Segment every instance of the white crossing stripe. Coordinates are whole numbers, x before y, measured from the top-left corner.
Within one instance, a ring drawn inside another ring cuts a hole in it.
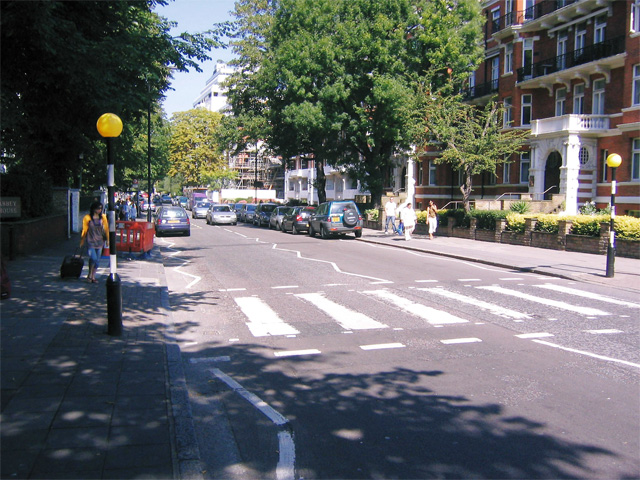
[[[296,294],[295,296],[304,300],[312,304],[323,311],[328,315],[335,320],[344,328],[348,330],[360,330],[367,329],[388,328],[388,326],[373,319],[363,314],[348,308],[330,300],[319,293],[309,293],[307,294]]]
[[[372,291],[362,291],[364,295],[374,296],[391,303],[400,308],[406,312],[419,317],[425,320],[430,324],[435,325],[463,323],[468,323],[468,320],[452,315],[444,311],[438,310],[412,301],[394,294],[386,290],[376,290]]]
[[[481,309],[486,310],[493,314],[498,316],[516,319],[531,319],[529,315],[500,306],[469,297],[453,292],[448,291],[441,288],[419,288],[416,290],[426,291],[426,292],[442,296],[459,302],[473,305]]]
[[[610,334],[623,333],[623,331],[616,329],[602,329],[598,330],[584,330],[584,332],[592,334]]]
[[[543,338],[555,336],[553,334],[545,332],[541,332],[539,333],[534,333],[522,334],[514,335],[518,338],[524,339]]]
[[[533,285],[536,287],[564,293],[600,301],[634,308],[640,308],[640,304],[620,300],[595,293],[594,293],[557,285],[545,284],[540,285]]]
[[[459,338],[455,339],[439,340],[444,344],[456,344],[471,343],[475,343],[482,342],[482,340],[478,338],[474,338],[473,337],[469,338]]]
[[[363,350],[372,350],[383,349],[400,348],[404,348],[405,346],[404,344],[400,343],[386,343],[388,344],[383,344],[363,345],[359,347]]]
[[[286,351],[282,351],[274,352],[274,356],[279,357],[301,356],[306,355],[310,355],[319,354],[322,352],[316,349],[306,349],[308,350]]]
[[[609,313],[594,308],[578,306],[559,301],[537,297],[526,293],[497,286],[481,286],[476,288],[511,296],[545,305],[570,311],[586,315],[591,315],[595,316],[604,315],[609,315]]]
[[[295,335],[301,333],[283,321],[267,304],[257,297],[239,297],[234,299],[235,301],[249,320],[246,324],[255,337],[274,335]]]

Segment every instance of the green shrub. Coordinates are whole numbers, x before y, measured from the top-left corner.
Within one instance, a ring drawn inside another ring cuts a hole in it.
[[[377,222],[379,219],[379,209],[375,208],[371,208],[373,209],[368,209],[364,211],[366,218],[372,221]]]
[[[506,214],[506,230],[517,233],[524,233],[525,229],[525,217],[523,214],[513,213],[514,212]]]
[[[616,216],[614,221],[615,225],[616,234],[617,238],[621,239],[630,240],[636,240],[640,241],[640,218],[637,218],[629,216]]]
[[[530,204],[528,202],[524,201],[517,201],[519,202],[514,202],[510,207],[510,211],[521,214],[524,214],[528,212],[530,208]]]
[[[496,220],[499,219],[506,218],[508,212],[500,210],[471,210],[471,216],[477,220],[476,228],[480,229],[491,230],[495,230]]]
[[[559,230],[558,227],[558,222],[559,218],[558,215],[553,215],[538,215],[534,231],[544,232],[557,234]]]
[[[609,220],[609,217],[605,215],[580,215],[569,218],[573,221],[570,233],[575,235],[579,235],[597,237],[600,235],[600,222],[605,222]]]
[[[471,216],[463,209],[456,209],[452,210],[449,216],[454,217],[456,221],[455,225],[458,227],[462,227],[467,228],[470,226],[470,220]]]
[[[438,225],[442,227],[447,227],[449,222],[450,211],[446,209],[443,209],[438,211]]]
[[[422,224],[426,224],[427,222],[427,211],[425,210],[421,211],[416,211],[417,221],[417,223]]]

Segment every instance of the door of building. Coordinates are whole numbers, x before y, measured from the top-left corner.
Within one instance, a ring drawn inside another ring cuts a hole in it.
[[[544,189],[545,193],[544,198],[546,200],[550,200],[552,194],[558,194],[560,191],[560,168],[562,164],[562,159],[560,154],[556,151],[554,151],[547,158],[545,169],[545,180]]]

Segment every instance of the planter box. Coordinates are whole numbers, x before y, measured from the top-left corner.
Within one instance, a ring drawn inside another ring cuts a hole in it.
[[[528,234],[508,231],[503,231],[501,235],[500,243],[515,245],[522,245],[520,246],[526,245],[525,236]]]
[[[533,231],[531,234],[531,241],[530,246],[534,247],[551,249],[558,250],[564,249],[563,245],[558,243],[558,235],[554,233]]]
[[[367,228],[377,230],[381,230],[383,229],[382,224],[376,221],[365,219],[364,218],[363,223],[364,228]]]
[[[616,256],[631,258],[640,259],[640,241],[616,239]]]

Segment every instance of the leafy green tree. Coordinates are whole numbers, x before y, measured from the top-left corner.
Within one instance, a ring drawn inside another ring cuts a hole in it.
[[[175,113],[172,119],[172,133],[169,145],[169,158],[171,165],[168,173],[170,176],[181,175],[186,185],[195,186],[204,185],[207,178],[216,177],[226,166],[216,140],[216,134],[222,118],[222,114],[202,109],[193,109],[188,111]]]
[[[105,158],[101,139],[96,129],[96,120],[105,112],[117,113],[121,118],[126,129],[115,144],[117,161],[116,182],[123,182],[126,168],[136,169],[136,160],[129,155],[139,131],[143,131],[148,106],[157,104],[169,87],[172,68],[182,71],[199,70],[198,61],[209,59],[207,52],[221,43],[207,34],[183,34],[173,37],[169,30],[174,24],[153,12],[154,6],[167,4],[166,0],[98,1],[21,1],[3,0],[0,4],[1,55],[2,135],[0,149],[9,168],[45,172],[56,185],[67,185],[71,178],[83,173],[83,180],[103,184]]]
[[[433,92],[427,87],[421,87],[419,107],[415,112],[412,132],[415,144],[419,146],[419,150],[427,147],[435,142],[439,144],[440,156],[433,161],[437,163],[449,163],[454,169],[463,171],[464,181],[460,187],[466,212],[470,210],[469,198],[473,187],[472,176],[485,172],[495,175],[496,167],[505,161],[511,155],[519,151],[526,142],[528,135],[526,131],[503,128],[504,108],[502,103],[492,100],[484,106],[477,106],[465,103],[460,95],[454,94],[454,81],[450,82]]]
[[[383,190],[384,174],[392,162],[393,154],[409,149],[412,139],[409,132],[416,100],[416,80],[436,68],[448,67],[457,72],[466,71],[479,61],[482,52],[479,42],[483,20],[477,0],[281,0],[270,12],[274,15],[257,31],[263,40],[255,50],[248,49],[247,57],[253,60],[242,73],[242,81],[235,80],[232,86],[232,105],[235,111],[247,111],[267,117],[270,128],[268,143],[286,159],[295,154],[313,154],[320,169],[325,163],[345,167],[370,191],[375,202],[379,202]]]

